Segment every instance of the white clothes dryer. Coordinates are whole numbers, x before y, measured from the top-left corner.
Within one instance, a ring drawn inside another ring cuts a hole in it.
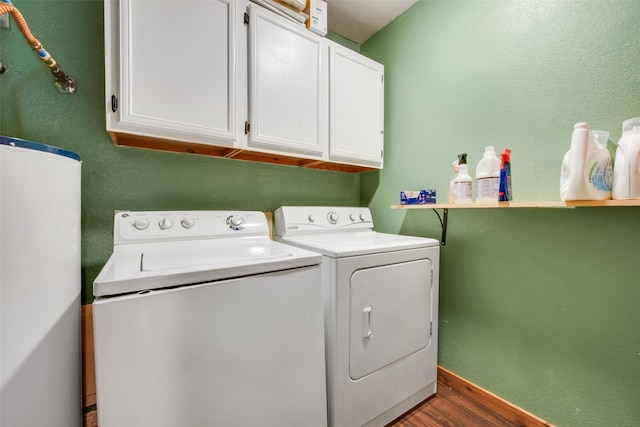
[[[328,419],[330,427],[383,426],[435,393],[437,386],[438,291],[439,275],[439,242],[434,239],[380,233],[373,230],[373,221],[369,208],[343,207],[301,207],[283,206],[275,211],[276,240],[323,254],[322,266],[325,321],[325,343],[327,354]]]
[[[323,319],[320,254],[270,240],[267,219],[263,212],[188,211],[184,212],[119,212],[114,217],[114,251],[94,283],[95,300],[93,304],[98,423],[101,427],[252,426],[290,427],[307,426],[326,427],[327,420]]]

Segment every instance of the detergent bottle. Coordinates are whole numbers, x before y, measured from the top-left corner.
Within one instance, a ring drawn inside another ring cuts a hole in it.
[[[560,181],[560,197],[562,201],[583,200],[606,200],[611,198],[612,176],[612,170],[611,157],[606,145],[600,145],[595,142],[594,133],[590,130],[589,123],[581,122],[574,125],[570,148],[563,158]],[[600,136],[601,131],[597,131]]]
[[[459,155],[459,171],[454,181],[454,204],[468,204],[472,203],[472,177],[468,174],[467,155],[468,154],[464,153]]]
[[[505,148],[501,153],[499,186],[498,199],[499,202],[505,202],[512,201],[512,189],[511,166],[511,159],[510,161],[511,149]]]
[[[613,190],[612,194],[614,199],[640,199],[640,117],[627,120],[623,122],[623,133],[618,143],[615,156],[615,164],[613,172]]]
[[[483,157],[477,165],[475,177],[476,181],[476,203],[489,203],[498,201],[498,196],[500,176],[500,159],[497,157],[493,146],[486,146]]]

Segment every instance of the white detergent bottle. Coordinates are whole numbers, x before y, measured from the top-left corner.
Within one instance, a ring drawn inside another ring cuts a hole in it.
[[[476,179],[476,203],[488,203],[497,202],[498,198],[500,175],[500,159],[497,157],[493,146],[486,146],[483,157],[477,165],[475,177]]]
[[[464,153],[459,155],[459,170],[458,174],[454,180],[454,204],[468,204],[472,203],[472,177],[468,174],[467,155],[468,154]]]
[[[454,168],[454,177],[450,180],[449,187],[448,199],[448,203],[453,204],[455,199],[455,180],[457,177],[459,170],[459,162],[460,161],[456,160],[451,164]]]
[[[560,185],[560,197],[562,201],[583,200],[606,200],[611,198],[612,176],[611,158],[606,146],[599,146],[596,142],[587,122],[582,122],[575,125],[572,135],[570,149],[564,157],[561,170]]]
[[[613,199],[640,199],[640,117],[627,120],[623,122],[623,133],[617,147],[615,157],[615,164],[613,174]]]

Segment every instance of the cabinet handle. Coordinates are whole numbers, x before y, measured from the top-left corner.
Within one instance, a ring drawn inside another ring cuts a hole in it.
[[[116,112],[118,108],[118,100],[116,96],[114,95],[112,95],[111,100],[111,108],[112,112]]]

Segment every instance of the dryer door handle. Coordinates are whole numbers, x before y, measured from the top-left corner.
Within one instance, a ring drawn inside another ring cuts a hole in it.
[[[373,306],[368,306],[363,308],[362,309],[362,338],[364,342],[372,338],[373,334],[372,329],[372,314]]]

